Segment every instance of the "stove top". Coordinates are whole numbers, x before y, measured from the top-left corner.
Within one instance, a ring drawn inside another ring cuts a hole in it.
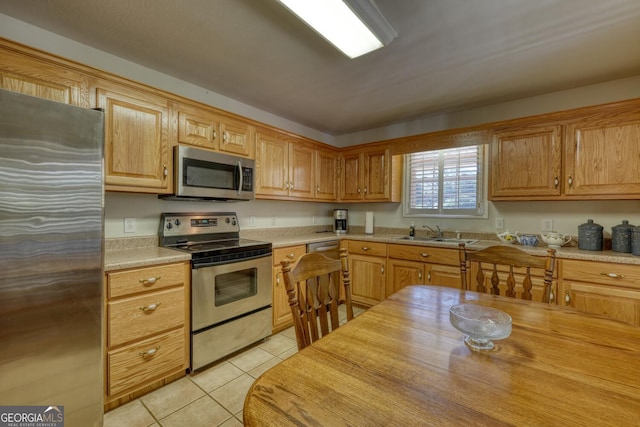
[[[161,214],[160,231],[160,246],[192,253],[192,260],[214,260],[218,261],[242,258],[260,254],[271,253],[272,247],[271,243],[239,238],[239,222],[236,214],[232,212],[214,213],[204,212],[206,213],[165,213]]]

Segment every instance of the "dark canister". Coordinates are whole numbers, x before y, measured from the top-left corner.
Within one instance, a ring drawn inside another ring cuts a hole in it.
[[[617,252],[630,253],[632,250],[632,234],[634,227],[633,225],[630,225],[628,220],[623,220],[621,224],[612,227],[612,250]]]
[[[600,224],[595,224],[592,219],[588,219],[586,223],[578,226],[578,247],[583,250],[600,251],[603,249],[603,228]]]
[[[637,226],[633,228],[632,237],[632,254],[638,256],[640,256],[640,226]]]

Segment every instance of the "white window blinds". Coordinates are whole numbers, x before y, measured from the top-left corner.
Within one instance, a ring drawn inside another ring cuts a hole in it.
[[[466,147],[407,154],[405,185],[405,214],[414,215],[418,214],[464,216],[476,216],[482,214],[482,182],[483,146],[472,146]]]

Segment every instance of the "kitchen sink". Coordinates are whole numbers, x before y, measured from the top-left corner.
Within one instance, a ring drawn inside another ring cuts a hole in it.
[[[410,240],[417,241],[434,242],[455,243],[459,243],[472,244],[477,242],[477,240],[471,239],[443,238],[445,237],[419,237],[404,236],[397,238],[400,240]]]

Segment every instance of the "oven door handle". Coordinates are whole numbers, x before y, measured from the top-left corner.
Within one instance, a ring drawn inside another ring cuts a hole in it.
[[[200,262],[196,259],[192,259],[192,269],[197,269],[201,268],[212,267],[222,265],[227,265],[247,261],[259,259],[271,256],[272,252],[267,253],[263,253],[253,256],[230,260],[226,260],[217,262],[210,262],[206,261],[204,262]]]
[[[240,195],[243,187],[243,170],[242,165],[240,160],[237,161],[237,162],[239,170],[239,184],[237,192],[239,196]]]

